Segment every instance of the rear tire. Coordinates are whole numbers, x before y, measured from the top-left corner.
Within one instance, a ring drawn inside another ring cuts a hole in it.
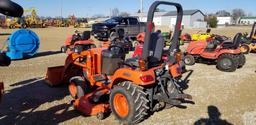
[[[244,44],[240,46],[240,49],[243,54],[248,54],[250,51],[250,47],[248,45]]]
[[[224,54],[220,55],[220,56],[217,61],[217,68],[222,71],[229,72],[233,72],[237,69],[239,62],[235,55],[229,54]]]
[[[238,67],[238,68],[242,68],[246,62],[246,58],[244,54],[239,54],[238,57],[239,62]]]
[[[121,124],[134,124],[138,123],[142,121],[148,116],[149,106],[148,106],[149,101],[147,97],[147,94],[144,92],[142,87],[136,85],[129,81],[125,81],[125,82],[120,83],[112,89],[110,96],[110,106],[115,117],[119,120]]]
[[[194,56],[190,55],[186,55],[184,58],[184,63],[187,65],[194,65],[195,64],[195,60]]]

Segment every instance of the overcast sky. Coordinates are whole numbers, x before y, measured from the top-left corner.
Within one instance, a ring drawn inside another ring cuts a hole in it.
[[[118,8],[121,12],[123,11],[131,13],[137,12],[140,8],[140,0],[12,0],[22,5],[26,9],[33,7],[37,8],[38,15],[43,16],[51,16],[53,17],[61,15],[61,6],[63,7],[62,12],[64,17],[74,14],[78,17],[86,17],[96,15],[98,14],[109,15],[111,8]],[[256,6],[255,8],[256,0],[168,0],[171,1],[178,2],[182,5],[184,10],[189,9],[200,9],[204,13],[211,13],[215,12],[219,10],[226,10],[230,11],[235,8],[239,8],[244,9],[246,13],[250,13],[256,16]],[[144,10],[147,11],[149,7],[155,0],[144,0]]]

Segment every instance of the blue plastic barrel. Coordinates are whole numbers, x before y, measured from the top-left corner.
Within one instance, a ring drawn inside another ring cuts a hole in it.
[[[16,31],[9,36],[7,44],[8,45],[8,49],[6,53],[8,57],[9,57],[13,60],[16,59],[20,59],[29,58],[35,55],[36,54],[38,49],[39,49],[40,43],[39,37],[38,37],[36,33],[30,30],[26,29],[21,29]]]

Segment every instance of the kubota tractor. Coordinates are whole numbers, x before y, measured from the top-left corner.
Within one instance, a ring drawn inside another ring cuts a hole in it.
[[[248,54],[250,52],[256,52],[256,30],[255,25],[256,27],[256,22],[255,22],[252,27],[251,33],[250,34],[248,38],[248,35],[247,37],[248,33],[243,34],[243,38],[240,48],[243,53]]]
[[[0,3],[0,13],[4,14],[4,15],[16,17],[21,17],[23,14],[23,8],[19,5],[16,3],[9,0],[1,0]],[[8,56],[7,57],[5,53],[0,52],[0,66],[9,66],[11,62],[11,60]],[[0,101],[1,101],[3,93],[4,93],[4,85],[1,81],[0,84]]]
[[[72,35],[67,38],[65,42],[65,45],[61,47],[61,52],[65,53],[70,54],[74,52],[78,52],[77,53],[93,48],[96,48],[96,45],[95,45],[93,40],[90,39],[90,31],[85,31],[82,33],[78,31],[75,31],[75,34]]]
[[[217,68],[222,71],[231,72],[235,71],[237,68],[242,67],[245,63],[246,60],[244,55],[240,51],[239,47],[241,40],[242,35],[243,34],[239,33],[234,37],[233,42],[226,39],[226,37],[222,36],[215,35],[215,37],[210,38],[206,40],[196,41],[190,42],[189,46],[187,47],[184,59],[185,64],[190,65],[194,65],[196,61],[197,62],[217,63]]]
[[[135,124],[141,122],[153,112],[163,109],[166,105],[173,106],[179,106],[186,99],[191,99],[191,96],[182,92],[182,88],[178,85],[182,75],[180,66],[181,58],[181,53],[179,47],[179,40],[181,24],[183,14],[183,10],[181,4],[164,1],[155,1],[151,6],[148,12],[147,25],[142,56],[141,58],[131,58],[125,59],[125,54],[122,47],[115,45],[111,45],[107,48],[94,48],[78,53],[72,53],[67,58],[65,66],[61,67],[49,68],[46,79],[51,85],[69,81],[69,90],[71,95],[74,99],[73,106],[78,110],[86,115],[96,115],[99,119],[103,119],[105,114],[111,111],[120,123],[125,124]],[[152,32],[153,17],[154,13],[159,5],[168,5],[176,7],[177,11],[177,17],[175,30],[173,38],[172,44],[169,48],[169,53],[167,61],[162,60],[164,44],[164,40],[161,34]]]

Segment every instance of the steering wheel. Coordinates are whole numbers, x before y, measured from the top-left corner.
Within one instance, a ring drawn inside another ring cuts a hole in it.
[[[109,46],[108,50],[114,52],[115,53],[119,53],[123,54],[125,52],[123,48],[124,47],[120,47],[122,46],[112,44],[112,45]]]

